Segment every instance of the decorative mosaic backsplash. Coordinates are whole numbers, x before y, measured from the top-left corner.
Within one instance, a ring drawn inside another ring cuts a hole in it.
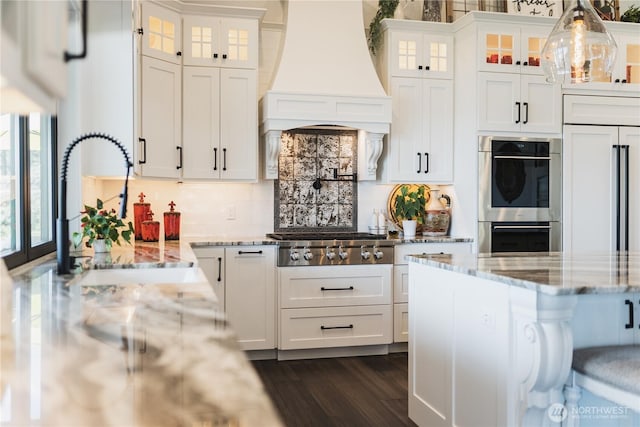
[[[341,130],[297,129],[282,133],[281,148],[279,159],[279,179],[275,181],[275,208],[274,231],[312,231],[357,231],[357,181],[352,179],[357,163],[357,131]],[[338,181],[334,176],[334,169],[337,169]]]

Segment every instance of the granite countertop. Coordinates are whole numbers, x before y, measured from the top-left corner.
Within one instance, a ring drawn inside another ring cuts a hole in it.
[[[39,263],[9,274],[1,262],[2,318],[0,325],[2,350],[0,363],[2,426],[185,426],[281,426],[280,421],[253,367],[239,347],[209,283],[153,284],[123,283],[87,286],[82,284],[83,274],[57,276],[55,259],[48,257]],[[192,265],[192,251],[183,252],[187,259],[176,256],[181,244],[136,244],[133,248],[113,250],[112,258],[125,262],[137,261],[146,266]]]
[[[432,255],[409,255],[405,257],[408,261],[440,268],[524,288],[551,295],[562,295],[596,293],[609,293],[640,292],[640,252],[618,253],[567,254],[557,252],[553,253],[474,254]]]

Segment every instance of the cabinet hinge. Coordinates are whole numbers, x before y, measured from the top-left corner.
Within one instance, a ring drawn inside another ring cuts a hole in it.
[[[139,27],[136,31],[138,34],[143,35],[144,33],[142,26],[140,29]]]

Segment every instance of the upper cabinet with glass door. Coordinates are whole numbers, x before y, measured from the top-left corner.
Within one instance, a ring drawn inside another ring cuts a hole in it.
[[[182,44],[181,35],[181,17],[179,13],[158,5],[147,2],[143,2],[141,7],[142,23],[142,54],[146,56],[152,57],[180,65],[182,53],[181,48]]]
[[[544,75],[540,62],[541,52],[552,27],[543,25],[539,26],[530,25],[526,26],[505,25],[501,24],[497,25],[481,24],[478,31],[478,40],[479,44],[478,55],[478,71],[485,71]]]
[[[616,59],[611,77],[611,81],[617,83],[631,83],[636,84],[640,83],[640,30],[637,23],[624,23],[616,22],[614,23],[607,23],[618,47]],[[602,81],[609,81],[606,78]]]
[[[184,30],[184,65],[205,66],[212,66],[228,68],[237,68],[258,69],[258,20],[205,16],[184,16],[183,26]]]
[[[425,34],[425,32],[390,31],[390,38],[391,47],[390,56],[391,74],[395,76],[433,78],[444,78],[449,79],[453,78],[453,36],[449,35]]]

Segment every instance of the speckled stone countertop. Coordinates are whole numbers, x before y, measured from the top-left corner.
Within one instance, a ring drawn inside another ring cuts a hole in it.
[[[408,261],[440,268],[532,290],[551,295],[561,295],[595,293],[640,292],[640,252],[624,253],[565,254],[561,253],[538,254],[534,253],[494,254],[414,255],[405,256]]]
[[[237,344],[234,333],[229,327],[208,282],[140,284],[136,282],[99,285],[82,284],[87,273],[57,276],[55,258],[46,256],[39,263],[7,273],[4,262],[0,262],[2,296],[0,402],[0,426],[117,426],[278,426],[282,425],[253,367]],[[115,248],[110,261],[95,266],[118,266],[117,262],[140,262],[137,266],[186,266],[193,263],[191,250],[175,253],[186,248],[177,242],[164,244],[136,244],[130,248]]]

